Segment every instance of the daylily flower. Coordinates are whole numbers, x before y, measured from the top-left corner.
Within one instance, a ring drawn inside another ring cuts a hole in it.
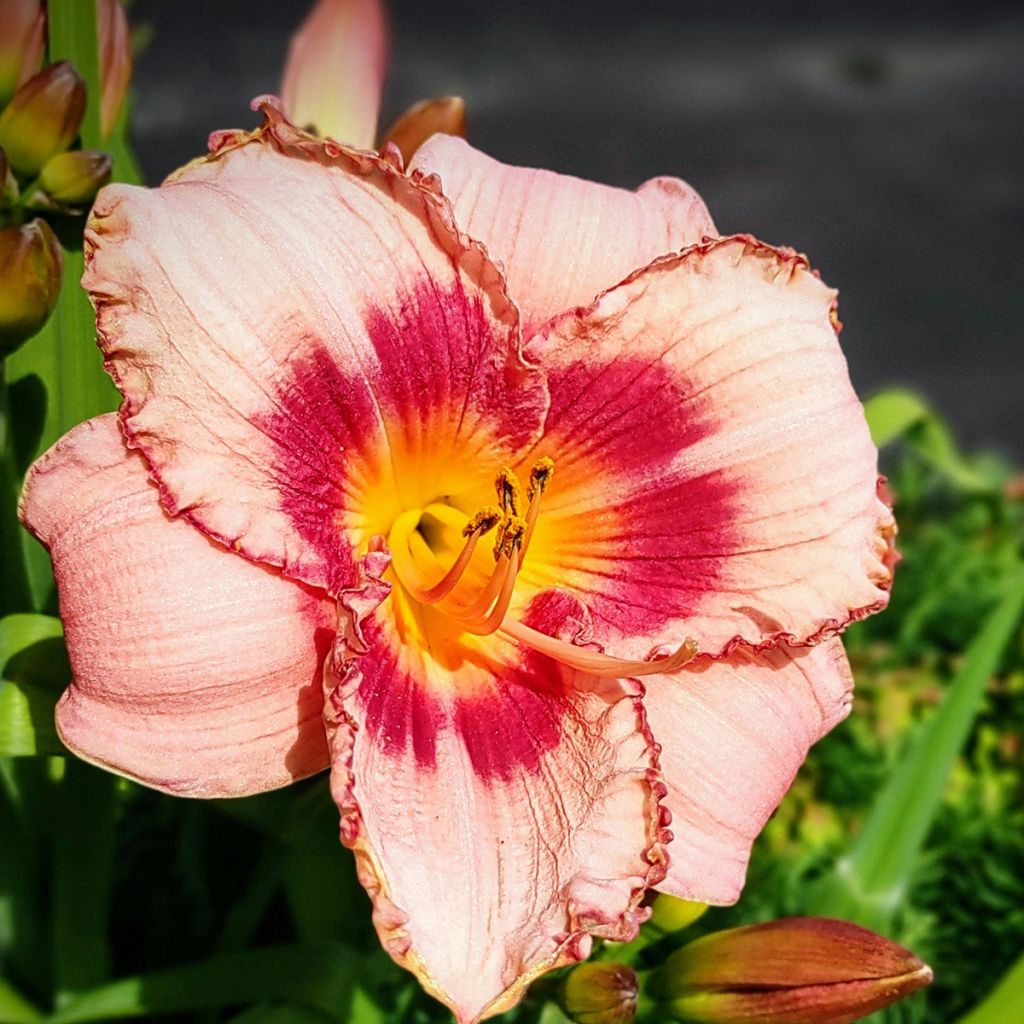
[[[105,416],[77,427],[36,464],[26,485],[22,517],[52,553],[74,677],[56,712],[63,740],[82,757],[169,793],[216,797],[259,792],[331,766],[331,788],[385,949],[466,1022],[508,1009],[541,972],[587,957],[594,935],[628,940],[648,913],[639,903],[648,886],[707,903],[736,899],[751,842],[813,742],[849,711],[850,676],[836,632],[887,602],[892,513],[876,496],[876,457],[835,336],[835,296],[797,255],[742,236],[718,239],[702,202],[685,183],[660,178],[632,193],[544,173],[503,168],[452,139],[437,143],[410,176],[395,161],[299,132],[265,99],[263,128],[214,135],[209,159],[192,163],[155,190],[110,185],[98,195],[87,232],[87,276],[107,365],[125,398],[119,421]],[[504,270],[460,223],[460,216],[503,258]]]

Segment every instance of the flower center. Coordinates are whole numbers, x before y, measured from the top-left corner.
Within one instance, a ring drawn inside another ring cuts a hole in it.
[[[688,638],[672,655],[641,661],[619,659],[546,635],[509,615],[517,578],[529,551],[546,487],[550,484],[554,471],[554,462],[545,456],[534,463],[529,476],[525,506],[519,479],[512,470],[504,466],[494,479],[498,503],[481,509],[467,520],[465,514],[442,501],[402,513],[394,522],[386,539],[396,579],[411,601],[437,608],[459,631],[484,637],[499,631],[518,642],[575,669],[599,676],[624,677],[676,671],[695,657],[696,644]],[[492,530],[496,536],[489,557],[478,542]]]

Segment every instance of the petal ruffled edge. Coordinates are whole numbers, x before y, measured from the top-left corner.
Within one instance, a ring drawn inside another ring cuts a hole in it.
[[[648,824],[646,848],[639,855],[645,865],[643,877],[634,887],[626,909],[613,921],[599,916],[589,920],[586,906],[567,906],[568,925],[555,950],[522,973],[500,993],[484,1005],[464,1006],[438,983],[425,960],[414,947],[407,929],[409,915],[394,900],[384,865],[369,840],[360,803],[360,781],[354,769],[360,726],[352,704],[360,682],[357,660],[370,650],[364,631],[368,619],[387,596],[390,586],[381,578],[390,558],[382,549],[363,557],[361,586],[340,596],[339,634],[325,676],[325,717],[332,757],[331,792],[341,813],[341,841],[355,853],[358,876],[373,901],[373,919],[383,946],[396,962],[412,972],[429,993],[452,1009],[460,1024],[471,1024],[509,1009],[520,1001],[529,985],[545,972],[583,960],[590,954],[593,936],[619,941],[630,941],[651,911],[640,905],[646,891],[664,877],[667,867],[665,844],[672,838],[667,826],[669,816],[661,801],[667,792],[658,767],[658,747],[648,727],[643,702],[644,688],[634,680],[593,680],[595,691],[607,692],[616,702],[627,701],[635,720],[635,740],[644,746],[644,757],[651,761],[644,774],[644,816]],[[572,616],[563,619],[577,638],[587,636],[588,626]],[[570,595],[561,597],[581,618],[587,614]],[[602,876],[588,883],[584,879],[577,892],[585,894],[588,884],[604,886],[609,880]]]

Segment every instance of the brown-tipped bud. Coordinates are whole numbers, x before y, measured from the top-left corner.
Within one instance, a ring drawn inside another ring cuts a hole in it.
[[[577,1024],[627,1024],[635,1018],[638,985],[636,973],[626,964],[599,961],[582,963],[571,970],[562,983],[558,999],[559,1004],[567,1016]]]
[[[128,88],[132,70],[132,54],[129,24],[121,0],[97,0],[99,58],[102,86],[100,102],[101,136],[105,141],[113,131]]]
[[[466,137],[465,103],[460,97],[444,97],[420,101],[404,112],[391,126],[381,139],[381,149],[389,142],[395,145],[402,154],[407,166],[417,149],[432,135],[439,133]]]
[[[649,992],[667,1014],[681,1021],[715,1024],[758,1022],[762,1024],[849,1024],[931,983],[932,970],[905,949],[868,930],[844,921],[812,918],[791,918],[710,934],[676,951],[651,975]]]
[[[45,13],[41,0],[0,0],[0,106],[6,103],[21,85],[38,71],[43,54],[45,41]]]
[[[59,293],[63,266],[63,254],[58,240],[44,220],[37,219],[21,227],[8,227],[0,230],[0,356],[7,355],[42,328],[53,309]]]
[[[65,60],[48,67],[31,78],[19,89],[0,117],[0,145],[5,149],[9,163],[17,174],[36,175],[49,158],[67,148],[78,134],[85,108],[85,84],[72,65]]]
[[[111,158],[103,152],[75,150],[58,154],[50,158],[44,166],[38,178],[38,185],[54,202],[66,207],[75,207],[90,203],[99,189],[109,180],[112,166]]]
[[[652,913],[649,924],[663,933],[672,933],[680,931],[688,927],[700,918],[708,909],[708,904],[685,900],[662,893],[658,895],[653,904]]]

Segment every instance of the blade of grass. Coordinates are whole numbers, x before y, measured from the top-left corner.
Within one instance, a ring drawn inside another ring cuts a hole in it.
[[[34,614],[15,614],[0,619],[0,756],[19,756],[62,753],[64,748],[57,737],[53,720],[54,705],[59,694],[70,678],[60,621],[53,617]]]
[[[83,994],[48,1018],[46,1024],[68,1024],[185,1012],[215,1006],[241,1005],[274,1000],[292,1000],[331,1012],[338,1019],[345,1019],[344,1010],[350,998],[356,961],[351,951],[337,944],[273,946],[239,953],[224,954],[184,966],[121,979]]]
[[[986,998],[966,1015],[960,1018],[957,1024],[1024,1024],[1024,955],[1021,955],[1003,976]]]
[[[851,920],[884,934],[890,929],[942,797],[944,786],[983,700],[987,683],[998,667],[1004,651],[1020,625],[1024,602],[1024,566],[1018,565],[1009,578],[1003,598],[971,645],[943,700],[885,784],[851,850],[818,885],[811,896],[806,912]]]

